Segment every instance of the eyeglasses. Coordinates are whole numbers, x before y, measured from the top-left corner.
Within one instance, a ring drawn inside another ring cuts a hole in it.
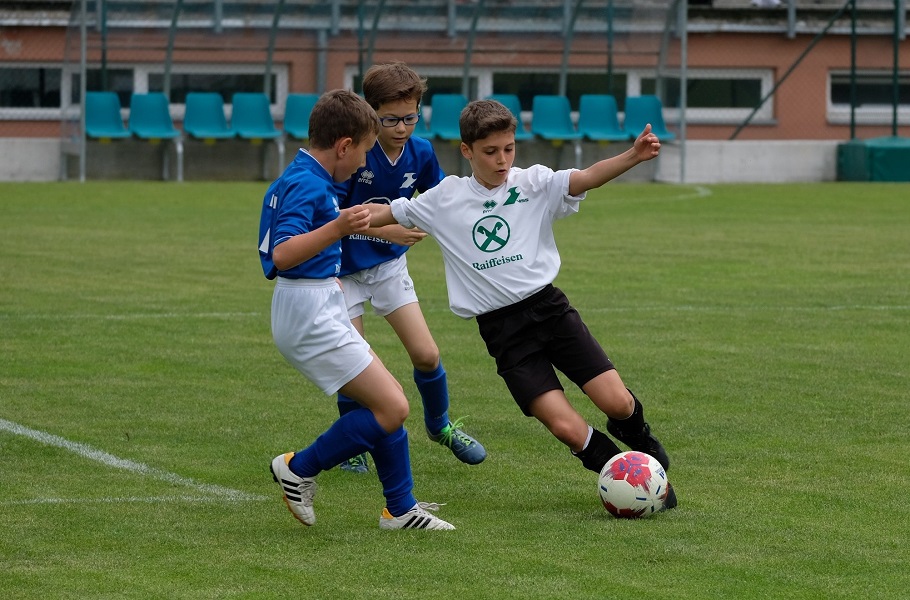
[[[420,118],[420,114],[412,114],[401,117],[395,117],[389,116],[380,118],[380,122],[382,126],[392,128],[390,127],[395,127],[401,122],[408,126],[416,124]]]

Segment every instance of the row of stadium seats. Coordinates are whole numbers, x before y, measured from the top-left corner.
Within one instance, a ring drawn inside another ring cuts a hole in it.
[[[554,141],[575,141],[583,139],[600,142],[631,140],[641,133],[647,123],[651,123],[653,132],[663,141],[673,141],[676,136],[665,127],[662,104],[657,96],[651,95],[632,96],[626,98],[625,117],[621,126],[615,96],[603,94],[587,94],[580,97],[577,126],[573,120],[568,97],[560,95],[538,95],[533,98],[529,131],[522,123],[520,100],[516,94],[495,94],[488,97],[504,104],[518,118],[519,126],[515,136],[517,141],[539,138]],[[418,123],[415,134],[425,137],[456,141],[460,139],[458,121],[460,113],[468,101],[462,94],[437,94],[432,97],[432,118],[428,125]]]
[[[279,165],[284,166],[284,138],[303,140],[308,138],[310,112],[319,94],[289,94],[286,99],[282,130],[276,128],[267,95],[260,93],[235,93],[232,97],[232,109],[230,123],[226,117],[223,96],[213,92],[191,92],[186,95],[182,132],[174,126],[167,97],[162,93],[132,94],[130,101],[128,122],[124,125],[119,97],[115,92],[87,92],[85,136],[92,139],[107,140],[133,137],[151,141],[172,140],[177,154],[178,180],[182,180],[183,132],[190,138],[209,141],[220,139],[240,138],[256,141],[273,140],[278,150]],[[621,126],[614,96],[589,94],[580,96],[577,127],[572,118],[569,99],[561,95],[537,95],[533,99],[529,131],[522,123],[520,100],[515,94],[490,95],[514,112],[519,124],[515,139],[519,141],[538,138],[555,142],[588,140],[602,142],[631,140],[639,134],[647,123],[651,123],[653,131],[664,141],[672,141],[676,136],[666,129],[660,101],[655,95],[626,97],[625,116]],[[462,94],[436,94],[431,98],[430,119],[421,118],[414,134],[426,138],[459,141],[459,115],[469,101]],[[163,176],[167,178],[165,160]]]

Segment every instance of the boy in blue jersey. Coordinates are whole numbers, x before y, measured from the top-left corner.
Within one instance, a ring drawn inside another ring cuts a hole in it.
[[[364,452],[372,453],[386,502],[380,518],[380,529],[455,529],[452,525],[427,512],[439,508],[436,504],[418,503],[414,497],[407,434],[403,424],[410,409],[400,383],[389,373],[350,321],[342,291],[336,278],[341,270],[341,238],[347,235],[367,231],[370,215],[364,205],[340,209],[334,184],[348,179],[364,163],[367,151],[374,145],[380,126],[373,108],[353,92],[338,90],[324,94],[311,112],[309,151],[301,149],[293,162],[269,188],[264,199],[260,224],[260,256],[267,279],[277,278],[271,308],[271,330],[278,349],[289,362],[329,396],[339,391],[356,402],[356,407],[339,418],[306,449],[275,456],[270,466],[274,480],[279,483],[289,511],[306,526],[315,524],[313,504],[317,474]]]
[[[461,420],[451,422],[448,415],[449,399],[447,380],[438,349],[421,311],[413,283],[408,273],[405,252],[427,234],[395,224],[349,235],[342,239],[342,261],[340,275],[350,318],[358,331],[364,335],[363,317],[365,304],[369,300],[375,313],[386,319],[402,342],[414,367],[413,377],[423,403],[425,427],[430,439],[448,447],[458,459],[468,464],[478,464],[487,456],[483,446],[461,430]],[[403,62],[373,65],[365,74],[363,81],[364,98],[377,112],[381,125],[377,142],[367,154],[366,163],[351,179],[339,185],[343,208],[373,203],[387,204],[393,199],[429,190],[444,178],[430,141],[412,136],[419,118],[420,102],[426,90],[426,81]],[[362,473],[368,470],[366,455],[362,454],[342,463],[341,469]],[[358,406],[341,392],[338,397],[339,414],[354,409]]]

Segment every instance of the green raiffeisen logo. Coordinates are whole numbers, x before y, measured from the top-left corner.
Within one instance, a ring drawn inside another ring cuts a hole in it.
[[[500,252],[507,244],[510,237],[510,228],[507,222],[499,216],[489,215],[482,218],[475,223],[473,229],[473,239],[477,248],[486,253]],[[523,259],[521,254],[495,257],[481,263],[475,262],[471,265],[477,270],[483,270]]]

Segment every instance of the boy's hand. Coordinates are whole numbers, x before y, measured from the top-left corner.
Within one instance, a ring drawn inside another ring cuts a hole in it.
[[[658,156],[660,148],[660,142],[656,134],[652,133],[651,125],[649,122],[645,127],[641,134],[638,136],[633,145],[634,152],[641,161],[646,161]]]
[[[370,225],[370,212],[365,205],[359,205],[341,210],[336,220],[337,225],[341,236],[364,232]]]
[[[412,246],[429,235],[416,227],[409,229],[396,224],[385,226],[375,232],[377,237],[397,245]]]

